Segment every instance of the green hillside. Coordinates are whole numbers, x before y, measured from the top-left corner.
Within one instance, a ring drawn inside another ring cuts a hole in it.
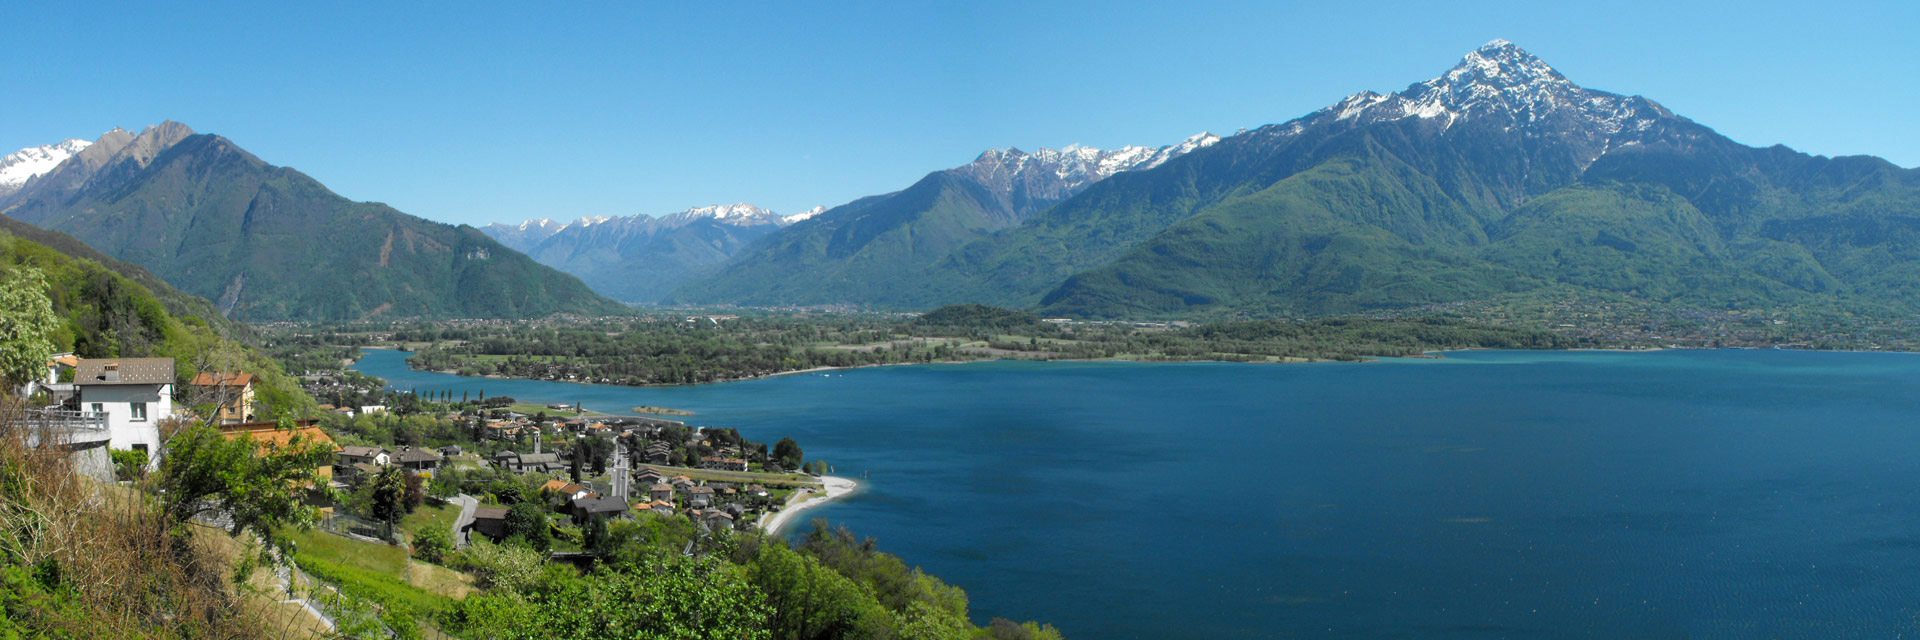
[[[159,282],[153,289],[138,280],[152,278],[136,270],[133,276],[121,274],[124,264],[69,255],[23,235],[0,228],[0,278],[10,277],[25,268],[37,271],[46,279],[47,293],[59,322],[52,335],[55,352],[73,352],[85,358],[137,357],[173,357],[179,382],[183,384],[204,364],[224,369],[239,369],[254,373],[263,383],[257,390],[259,400],[269,407],[262,415],[284,412],[296,415],[313,405],[295,380],[270,358],[210,325],[204,316],[191,313],[211,311],[211,305]],[[55,244],[67,245],[78,241],[54,235]],[[42,230],[32,236],[49,237]]]
[[[867,209],[877,231],[865,232],[852,216],[793,227],[766,238],[688,300],[753,304],[856,304],[882,308],[921,309],[968,301],[1081,317],[1193,317],[1348,314],[1468,301],[1543,299],[1569,292],[1676,307],[1734,309],[1811,305],[1886,318],[1920,311],[1920,174],[1872,157],[1819,158],[1784,148],[1747,148],[1644,98],[1581,88],[1512,43],[1497,42],[1470,53],[1452,71],[1394,94],[1359,93],[1302,118],[1241,133],[1153,168],[1119,173],[1005,229],[940,223],[965,218],[970,201],[922,186],[842,207]]]
[[[884,306],[914,306],[930,304],[934,299],[921,296],[917,275],[962,245],[1012,224],[1014,216],[979,185],[948,172],[935,172],[901,192],[861,199],[767,236],[743,250],[715,274],[678,287],[668,298],[673,301],[702,303],[723,302],[754,305],[829,304],[852,301]]]
[[[67,232],[108,254],[138,264],[185,291],[214,301],[232,318],[245,321],[357,319],[371,317],[534,317],[563,312],[595,315],[625,313],[625,307],[592,292],[576,278],[538,264],[469,227],[456,227],[409,216],[382,204],[349,201],[296,170],[269,165],[217,135],[187,135],[150,159],[130,155],[108,163],[75,192],[22,193],[5,213],[45,228]],[[129,149],[150,138],[144,132]]]

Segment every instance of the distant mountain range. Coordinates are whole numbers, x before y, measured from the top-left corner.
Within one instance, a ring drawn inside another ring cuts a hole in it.
[[[380,204],[348,201],[296,170],[269,165],[221,136],[196,134],[182,123],[166,122],[135,134],[116,128],[89,144],[64,143],[9,155],[17,174],[30,176],[0,195],[0,214],[41,227],[64,232],[113,257],[139,264],[178,288],[215,301],[222,312],[244,321],[389,317],[528,317],[563,312],[588,314],[627,313],[626,307],[596,294],[576,278],[538,264],[470,227],[455,227],[414,217]]]
[[[562,223],[543,218],[510,225],[495,223],[480,228],[489,236],[545,264],[579,276],[596,291],[623,301],[653,302],[684,281],[707,272],[733,256],[740,248],[763,236],[824,211],[823,207],[784,216],[746,203],[699,207],[664,216],[593,217]]]
[[[49,172],[69,158],[83,151],[91,143],[82,139],[72,138],[56,144],[30,147],[0,157],[0,198],[16,192],[31,178]]]
[[[1829,158],[1740,145],[1645,98],[1582,88],[1513,43],[1496,40],[1470,53],[1446,73],[1393,94],[1361,92],[1306,116],[1213,141],[1064,191],[1038,191],[1019,181],[985,181],[968,168],[1020,166],[989,153],[965,169],[937,172],[902,192],[858,200],[756,241],[715,274],[680,286],[670,300],[768,305],[842,303],[921,309],[964,300],[1095,317],[1328,314],[1476,299],[1554,288],[1602,291],[1653,301],[1720,308],[1820,302],[1900,314],[1920,309],[1920,172],[1870,157]]]
[[[684,300],[789,303],[841,302],[906,269],[922,268],[919,260],[1019,223],[1034,213],[1119,172],[1150,168],[1220,140],[1204,132],[1179,144],[1162,147],[1128,146],[1111,150],[1076,145],[1057,150],[1044,148],[1031,153],[1014,148],[988,150],[969,164],[933,173],[905,191],[867,198],[829,210],[822,207],[786,217],[748,204],[702,207],[662,217],[585,218],[561,225],[543,217],[513,225],[495,224],[482,228],[490,235],[548,265],[579,275],[598,291],[630,302],[655,302],[672,297]],[[826,278],[839,283],[791,299],[763,292],[825,283],[790,283],[793,278]],[[702,282],[691,290],[682,286],[689,281]]]

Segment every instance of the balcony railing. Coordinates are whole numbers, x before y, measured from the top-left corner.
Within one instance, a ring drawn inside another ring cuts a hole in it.
[[[110,436],[106,413],[100,413],[58,409],[0,408],[0,429],[25,433],[29,445],[37,446],[42,442],[69,444],[107,440]]]

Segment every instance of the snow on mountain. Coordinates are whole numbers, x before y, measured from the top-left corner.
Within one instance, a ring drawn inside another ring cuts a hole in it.
[[[1632,137],[1655,128],[1656,123],[1681,119],[1653,100],[1580,87],[1537,57],[1506,40],[1496,39],[1466,54],[1459,63],[1441,75],[1390,94],[1362,91],[1306,116],[1258,130],[1269,135],[1292,136],[1322,125],[1357,126],[1412,119],[1431,124],[1443,133],[1463,124],[1519,132],[1524,136],[1553,138],[1567,142],[1590,163],[1610,149],[1636,144]]]
[[[528,219],[516,225],[496,223],[482,227],[481,231],[512,248],[526,252],[555,236],[584,234],[590,228],[604,229],[603,233],[618,235],[636,233],[651,234],[684,226],[700,220],[711,220],[724,225],[744,227],[763,225],[782,227],[807,219],[826,210],[818,206],[799,213],[784,215],[746,203],[701,206],[661,216],[638,214],[630,216],[591,216],[560,223],[549,218]]]
[[[791,214],[780,217],[785,224],[789,225],[812,218],[826,211],[827,207],[820,205],[816,205],[815,207],[799,213]]]
[[[1057,199],[1078,191],[1085,186],[1124,171],[1151,168],[1191,151],[1208,146],[1219,140],[1219,136],[1204,132],[1188,138],[1181,143],[1157,148],[1138,145],[1130,145],[1108,150],[1074,144],[1059,149],[1041,148],[1030,153],[1013,147],[986,150],[971,163],[953,170],[997,191],[1011,190],[1015,184],[1023,184],[1029,192],[1062,194]]]
[[[0,195],[20,189],[31,178],[48,173],[67,159],[87,148],[92,143],[75,137],[58,143],[25,148],[0,158]]]
[[[785,224],[779,221],[783,218],[774,212],[748,203],[737,203],[726,205],[711,205],[692,208],[684,211],[659,217],[661,223],[676,226],[703,218],[709,218],[721,223],[739,225],[768,224]]]

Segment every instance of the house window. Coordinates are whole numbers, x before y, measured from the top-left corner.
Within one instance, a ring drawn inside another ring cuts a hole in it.
[[[98,414],[105,413],[104,403],[91,403],[90,408],[90,412]]]
[[[147,418],[147,404],[143,402],[135,402],[130,404],[132,419],[134,421],[145,421]]]

